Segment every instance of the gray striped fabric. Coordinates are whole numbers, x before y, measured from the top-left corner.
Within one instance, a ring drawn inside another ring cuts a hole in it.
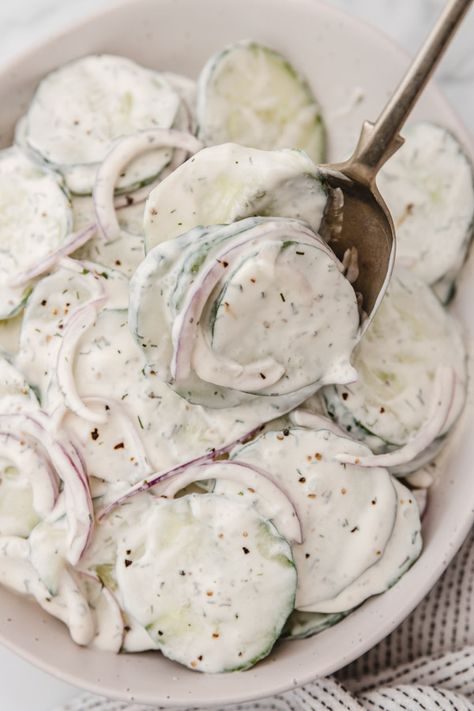
[[[446,572],[431,592],[406,621],[399,626],[389,637],[333,677],[316,681],[302,688],[258,702],[225,707],[227,711],[379,711],[474,711],[474,530],[470,535]],[[85,694],[54,711],[150,711],[151,706],[131,705]]]

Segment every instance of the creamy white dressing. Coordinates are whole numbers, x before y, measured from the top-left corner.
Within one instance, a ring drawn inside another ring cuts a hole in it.
[[[456,381],[442,433],[413,460],[392,469],[398,476],[426,463],[438,452],[463,406],[466,383],[464,347],[457,326],[427,288],[413,276],[398,273],[375,320],[350,363],[351,354],[360,336],[358,306],[346,258],[342,266],[318,234],[329,195],[315,164],[324,149],[324,129],[317,104],[305,82],[284,58],[267,48],[244,41],[211,58],[198,83],[181,76],[148,70],[126,59],[106,55],[80,58],[45,77],[15,134],[16,147],[2,152],[0,163],[0,584],[35,600],[42,609],[65,623],[75,643],[111,652],[157,650],[192,669],[214,672],[248,668],[267,655],[278,637],[304,638],[340,621],[356,604],[394,584],[421,552],[419,503],[426,506],[426,490],[409,491],[383,469],[357,466],[357,458],[405,444],[425,425],[429,396],[439,366],[452,368]],[[449,288],[466,251],[473,194],[469,168],[454,139],[439,128],[421,125],[382,178],[399,209],[401,252],[423,256],[424,279]],[[114,203],[120,229],[112,242],[94,231],[73,258],[54,256],[64,241],[101,221],[91,196],[97,170],[113,144],[127,136],[138,145],[133,134],[154,127],[178,129],[196,146],[195,131],[210,145],[178,168],[186,156],[182,149],[154,149],[130,160],[117,181]],[[411,486],[424,487],[433,482],[430,474],[407,475]],[[23,270],[40,266],[33,280],[17,280]],[[321,401],[339,424],[321,418]],[[365,443],[341,436],[340,425]],[[319,395],[313,393],[325,383],[338,384]],[[352,457],[355,464],[341,464],[339,456]],[[290,411],[311,395],[303,410]],[[427,178],[426,158],[435,168]],[[63,178],[75,197],[63,192]]]

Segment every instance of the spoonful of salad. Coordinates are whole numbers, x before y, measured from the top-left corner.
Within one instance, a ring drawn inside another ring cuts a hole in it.
[[[389,211],[376,185],[376,177],[381,167],[404,143],[399,131],[403,125],[473,0],[450,0],[405,75],[375,122],[366,121],[363,126],[358,143],[352,156],[345,162],[320,166],[333,192],[331,203],[328,210],[324,236],[337,256],[342,259],[349,249],[356,247],[358,259],[358,276],[353,286],[363,297],[363,307],[368,317],[365,322],[366,328],[375,313],[389,282],[394,262],[395,250],[395,228]]]

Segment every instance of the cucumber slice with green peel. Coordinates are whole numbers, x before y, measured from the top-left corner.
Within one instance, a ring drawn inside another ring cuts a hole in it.
[[[303,544],[293,544],[293,553],[298,574],[298,584],[295,608],[319,612],[319,602],[335,597],[351,584],[380,559],[391,537],[395,522],[397,501],[392,479],[385,469],[379,468],[372,470],[351,465],[342,465],[334,458],[343,451],[362,456],[370,451],[363,445],[325,430],[315,431],[291,427],[281,431],[268,431],[248,444],[234,448],[229,460],[248,464],[264,471],[285,491],[296,508],[302,528]],[[214,494],[234,495],[250,500],[259,511],[259,493],[217,479]]]
[[[421,553],[422,543],[420,515],[418,505],[411,491],[396,480],[393,481],[397,496],[397,511],[394,529],[381,558],[378,562],[367,570],[354,582],[334,598],[318,604],[318,610],[324,613],[332,614],[340,612],[349,611],[360,604],[369,597],[383,592],[393,586],[411,566]]]
[[[180,103],[179,97],[160,74],[137,64],[126,58],[109,55],[91,55],[69,63],[47,75],[40,84],[28,110],[24,138],[28,146],[46,161],[60,170],[73,194],[91,194],[98,164],[104,159],[114,140],[153,127],[169,128],[173,125]],[[118,184],[118,191],[136,189],[156,177],[171,160],[172,149],[158,149],[130,163]]]
[[[18,149],[14,147],[0,152],[0,320],[14,317],[23,309],[31,291],[30,286],[14,287],[9,284],[16,275],[33,266],[40,260],[61,245],[71,230],[72,218],[69,199],[64,190],[60,176],[34,162]]]
[[[444,309],[430,289],[419,277],[407,271],[396,270],[379,311],[357,349],[352,363],[360,375],[358,380],[348,386],[326,388],[322,391],[328,414],[353,436],[366,443],[376,452],[384,452],[404,445],[416,434],[428,417],[433,384],[437,367],[449,366],[454,369],[456,380],[450,413],[439,435],[447,433],[461,412],[465,401],[466,369],[466,353],[459,325],[451,314]]]
[[[261,399],[267,399],[266,421],[283,414],[328,382],[350,382],[355,374],[348,361],[359,335],[359,317],[355,292],[341,271],[341,265],[327,246],[307,225],[295,219],[245,218],[231,225],[198,228],[154,248],[139,267],[130,284],[130,326],[152,370],[182,396],[191,402],[213,408],[233,407]],[[342,324],[336,333],[332,327],[335,320]]]
[[[198,114],[199,136],[207,145],[221,144],[229,141],[263,149],[291,148],[304,150],[317,164],[323,162],[325,155],[325,130],[319,106],[308,84],[284,57],[274,50],[250,41],[243,41],[226,48],[210,58],[201,73],[198,84]]]
[[[290,616],[285,626],[281,635],[282,639],[295,640],[305,639],[321,632],[333,626],[343,619],[347,615],[344,613],[338,613],[328,614],[313,612],[306,612],[295,610]]]
[[[77,264],[77,269],[61,268],[39,281],[35,287],[25,312],[20,335],[20,346],[15,360],[16,364],[31,385],[37,388],[42,404],[47,401],[48,390],[56,369],[57,357],[61,345],[63,333],[68,320],[77,308],[103,293],[110,294],[110,300],[105,307],[116,305],[121,302],[126,305],[128,297],[128,282],[124,275],[101,265],[94,265],[95,270],[90,263],[86,269]]]
[[[125,610],[147,629],[148,633],[164,655],[195,670],[215,673],[249,668],[269,654],[293,608],[296,585],[296,573],[289,544],[280,536],[273,525],[258,515],[254,508],[241,501],[205,494],[188,496],[172,501],[158,500],[149,512],[146,521],[125,531],[120,541],[116,567],[118,586]]]
[[[226,224],[251,216],[284,217],[305,220],[316,232],[320,226],[327,200],[326,188],[318,168],[304,153],[294,150],[265,151],[229,143],[204,149],[187,161],[151,191],[146,205],[144,222],[145,228],[146,250],[150,250],[159,243],[184,233],[197,226]]]
[[[426,122],[409,125],[403,132],[405,143],[381,170],[377,179],[380,190],[392,214],[397,234],[397,263],[409,269],[431,286],[439,283],[446,277],[453,283],[456,275],[463,263],[473,234],[474,220],[474,178],[472,165],[456,137],[445,128]],[[446,301],[446,285],[442,295]]]

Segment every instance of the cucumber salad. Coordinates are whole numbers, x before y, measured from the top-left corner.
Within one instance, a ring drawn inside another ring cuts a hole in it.
[[[457,139],[443,127],[424,122],[407,127],[404,145],[381,172],[379,187],[393,215],[399,242],[395,270],[384,300],[368,328],[358,284],[357,244],[339,260],[331,249],[331,215],[338,202],[318,167],[326,158],[326,127],[319,102],[306,81],[282,54],[255,42],[241,41],[210,58],[196,82],[178,74],[155,71],[114,55],[89,56],[70,62],[44,77],[16,128],[13,146],[0,151],[0,584],[28,597],[66,625],[75,643],[117,653],[154,650],[193,670],[213,673],[248,669],[269,654],[279,639],[296,640],[320,633],[396,583],[416,560],[422,550],[422,516],[434,474],[433,461],[447,441],[464,407],[467,385],[466,354],[461,328],[448,309],[470,243],[474,212],[473,170]]]

